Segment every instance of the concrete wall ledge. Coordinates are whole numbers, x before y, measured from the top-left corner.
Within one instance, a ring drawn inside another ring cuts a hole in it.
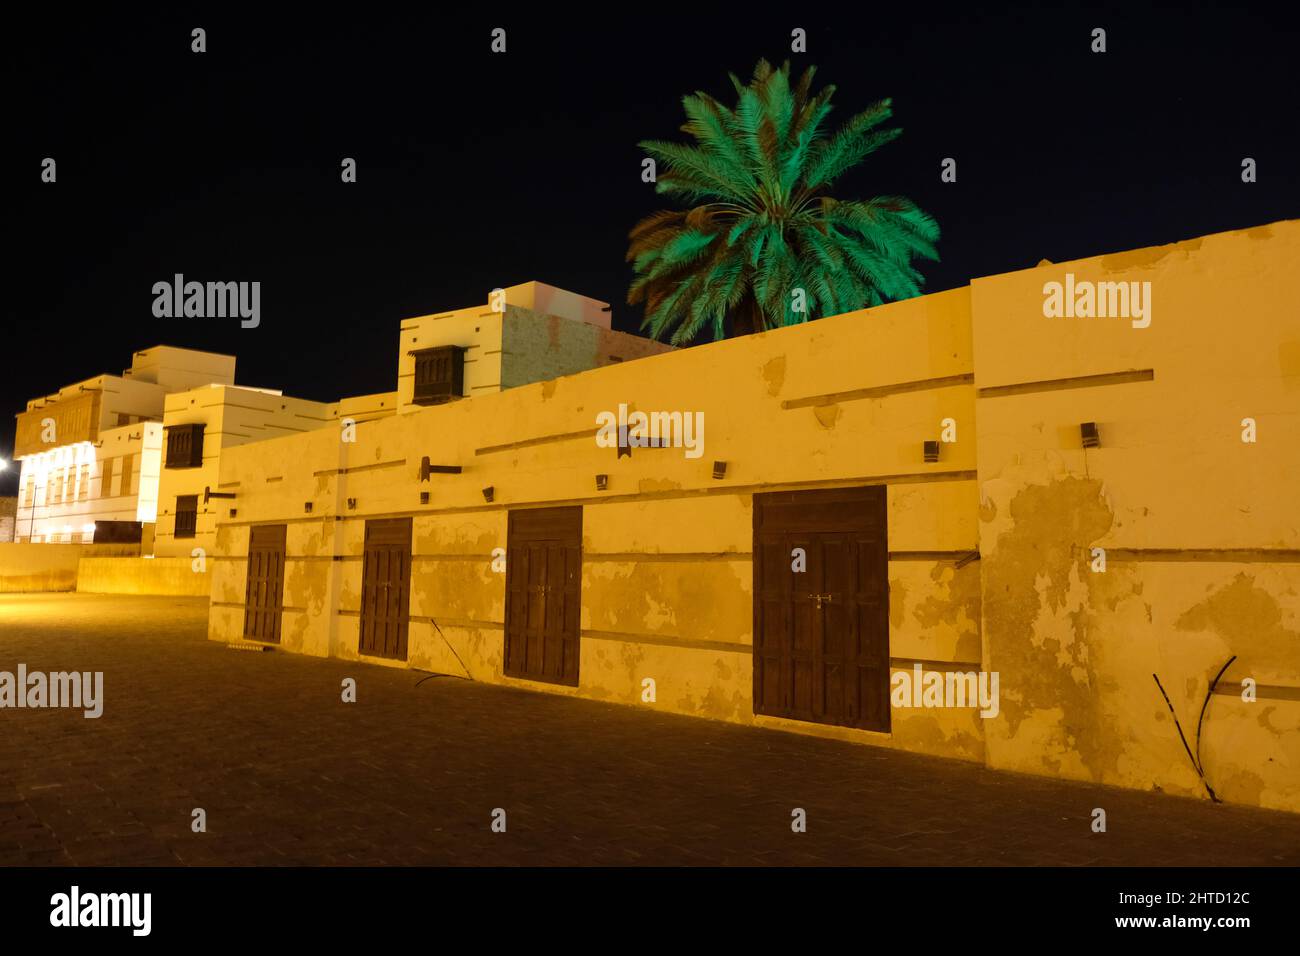
[[[84,557],[129,557],[139,555],[139,544],[64,544],[17,542],[0,543],[0,593],[70,591],[77,590],[79,561]]]
[[[82,557],[77,573],[76,590],[80,592],[142,595],[209,596],[211,587],[211,570],[194,571],[191,557]]]

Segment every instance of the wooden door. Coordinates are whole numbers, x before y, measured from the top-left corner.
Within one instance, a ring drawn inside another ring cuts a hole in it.
[[[763,494],[754,496],[754,713],[881,731],[889,731],[888,571],[886,489],[882,486],[849,489]],[[795,570],[802,554],[805,570]]]
[[[576,686],[579,678],[580,632],[582,507],[513,510],[509,516],[507,549],[504,672],[509,676]]]
[[[247,565],[244,634],[244,639],[269,643],[280,643],[283,606],[283,591],[287,525],[254,525],[250,530]]]
[[[412,520],[408,518],[367,520],[365,529],[359,647],[360,654],[406,660],[409,625],[409,596]]]

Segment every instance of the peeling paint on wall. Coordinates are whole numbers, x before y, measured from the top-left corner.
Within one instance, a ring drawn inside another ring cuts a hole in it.
[[[761,371],[762,376],[767,385],[767,394],[772,397],[779,395],[784,384],[786,369],[786,358],[783,354],[769,360],[762,366]]]

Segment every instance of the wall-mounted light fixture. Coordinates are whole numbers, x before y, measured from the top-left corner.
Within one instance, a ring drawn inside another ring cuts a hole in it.
[[[491,503],[494,499],[494,486],[489,486],[482,489],[482,494],[486,502]]]
[[[1100,440],[1098,427],[1095,422],[1084,422],[1079,425],[1083,448],[1096,448],[1100,446]]]
[[[430,498],[430,494],[426,491],[422,491],[419,496],[420,504],[424,505],[429,503]]]
[[[713,461],[712,478],[721,480],[725,478],[727,470],[727,461]]]
[[[598,491],[603,491],[607,490],[608,484],[608,474],[598,474],[596,477],[596,487]]]
[[[236,499],[236,493],[229,493],[215,492],[211,491],[210,486],[205,486],[203,497],[203,502],[206,506],[211,499]]]
[[[313,509],[313,503],[309,501],[304,503],[304,513],[311,513]]]
[[[458,465],[432,465],[428,456],[424,456],[421,462],[419,476],[421,481],[428,481],[430,474],[436,473],[441,474],[460,474],[462,471],[462,467]]]
[[[939,455],[940,443],[937,441],[925,441],[923,444],[923,458],[926,463],[935,463],[939,461]]]

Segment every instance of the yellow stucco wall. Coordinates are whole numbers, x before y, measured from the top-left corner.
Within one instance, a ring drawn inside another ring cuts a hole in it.
[[[165,428],[185,424],[204,424],[203,466],[195,468],[162,468],[158,484],[158,510],[154,549],[158,557],[190,557],[196,548],[211,553],[219,518],[228,514],[230,501],[214,498],[205,505],[202,499],[205,488],[220,492],[218,461],[226,448],[327,427],[336,438],[340,428],[331,405],[268,391],[234,386],[207,386],[167,396],[163,424]],[[195,537],[175,539],[176,498],[193,494],[199,497]]]
[[[1209,682],[1231,656],[1238,655],[1206,711],[1200,758],[1211,786],[1225,800],[1297,810],[1300,799],[1300,506],[1300,223],[1288,222],[1155,248],[1033,269],[973,282],[984,630],[987,661],[1002,674],[1003,715],[987,725],[990,766],[1206,797],[1152,676],[1157,673],[1192,744]],[[1141,329],[1122,319],[1043,317],[1043,286],[1069,271],[1080,281],[1151,282],[1151,325]],[[1151,372],[1151,379],[1112,385],[1098,379],[1053,389],[1022,384],[1135,371]],[[1098,422],[1102,447],[1082,450],[1078,425]],[[1243,702],[1241,680],[1251,676],[1261,687],[1256,703]],[[1256,418],[1258,442],[1243,443],[1241,421]],[[1093,571],[1093,547],[1106,551],[1106,571]]]
[[[117,557],[82,557],[78,564],[76,590],[80,592],[96,593],[209,597],[211,590],[211,573],[205,562],[198,562],[188,557],[173,558]]]
[[[139,546],[132,544],[60,544],[17,542],[0,542],[0,593],[54,591],[72,591],[77,589],[79,562],[89,556],[129,556],[138,554]]]
[[[1224,681],[1253,673],[1262,689],[1256,705],[1216,694],[1201,741],[1206,773],[1225,800],[1300,810],[1297,758],[1297,608],[1296,413],[1300,347],[1294,330],[1300,224],[1286,223],[1177,246],[1068,264],[1078,277],[1153,280],[1155,313],[1146,330],[1115,320],[1048,320],[1042,313],[1043,283],[1067,271],[1062,264],[979,280],[964,288],[758,335],[644,358],[361,424],[351,445],[331,429],[226,450],[220,464],[220,486],[237,494],[238,520],[221,520],[215,543],[210,637],[239,641],[249,525],[273,521],[288,524],[283,646],[302,653],[357,659],[362,540],[367,517],[413,516],[410,646],[406,666],[551,692],[890,746],[1032,772],[1203,796],[1150,676],[1159,672],[1186,726],[1194,725],[1207,681],[1232,652],[1240,657]],[[1002,711],[985,720],[972,708],[894,709],[888,735],[752,715],[753,495],[757,492],[865,485],[887,486],[891,665],[896,669],[998,670]],[[577,688],[517,680],[502,675],[504,575],[492,570],[492,550],[505,547],[508,511],[554,504],[583,505],[582,637]],[[704,454],[688,459],[680,448],[638,449],[623,459],[595,443],[596,415],[622,403],[634,410],[704,413]],[[935,464],[922,461],[922,441],[937,439],[946,419],[956,430]],[[1155,378],[1122,384],[1055,381],[1149,370]],[[1083,454],[1077,433],[1083,420],[1101,423],[1102,447]],[[1237,422],[1248,414],[1260,419],[1261,442],[1239,447]],[[422,456],[464,470],[418,481]],[[1092,574],[1085,559],[1095,544],[1111,549],[1107,573]],[[656,702],[641,700],[646,677],[656,680]]]
[[[412,318],[402,321],[399,339],[397,389],[399,414],[415,411],[423,407],[412,402],[416,360],[412,352],[437,346],[456,345],[464,348],[464,394],[470,397],[497,391],[501,388],[502,336],[503,314],[493,310],[485,303],[451,312]]]
[[[910,668],[912,659],[979,665],[978,569],[953,570],[954,558],[978,547],[972,389],[971,364],[967,289],[858,314],[676,354],[646,358],[362,425],[352,446],[325,432],[227,450],[219,474],[223,489],[236,490],[240,521],[224,522],[216,544],[211,635],[227,641],[240,638],[248,524],[277,519],[289,522],[282,643],[288,650],[356,659],[364,518],[414,514],[408,666],[718,719],[788,727],[975,760],[983,758],[980,720],[971,711],[898,713],[889,736],[752,716],[752,494],[778,488],[887,483],[893,594],[891,637],[897,667]],[[585,505],[580,685],[566,689],[503,676],[504,575],[491,570],[491,550],[505,547],[508,509],[557,502]],[[704,454],[692,460],[679,449],[637,450],[629,460],[595,444],[596,411],[616,409],[621,401],[637,408],[705,413]],[[938,464],[924,464],[920,447],[949,415],[960,420],[958,437]],[[941,386],[879,397],[832,394],[937,377]],[[427,453],[435,463],[461,463],[465,472],[418,482],[418,460]],[[656,704],[642,704],[642,680],[656,680]],[[711,478],[713,460],[729,461],[725,480]],[[597,472],[611,476],[607,493],[594,489]],[[486,506],[480,489],[494,485],[495,502]],[[340,614],[328,614],[334,592]]]

